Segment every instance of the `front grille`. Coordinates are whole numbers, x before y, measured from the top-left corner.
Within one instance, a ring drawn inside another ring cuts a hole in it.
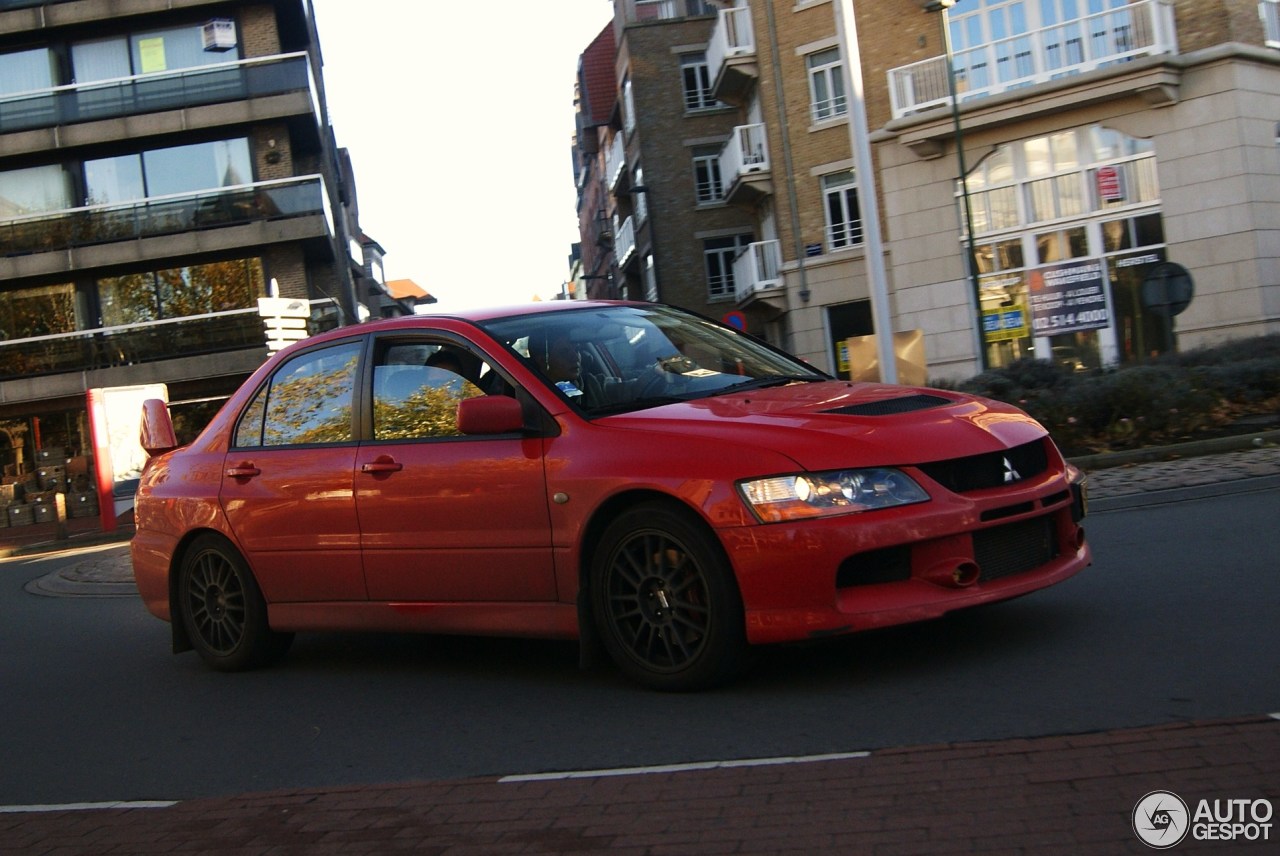
[[[920,469],[932,479],[953,492],[962,493],[1010,484],[1038,475],[1047,469],[1048,461],[1044,440],[1038,440],[1001,452],[988,453],[918,465]]]
[[[883,416],[900,414],[952,404],[951,400],[938,396],[922,394],[901,397],[832,409],[823,412],[846,415],[865,416]]]
[[[1051,514],[1037,518],[979,531],[973,534],[974,556],[981,573],[980,580],[985,581],[998,579],[1032,570],[1052,560],[1058,553],[1056,533]]]

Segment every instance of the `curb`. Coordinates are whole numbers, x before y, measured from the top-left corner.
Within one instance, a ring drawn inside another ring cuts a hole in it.
[[[1168,445],[1072,457],[1067,460],[1083,470],[1111,468],[1135,464],[1211,455],[1280,443],[1280,430],[1265,431]]]

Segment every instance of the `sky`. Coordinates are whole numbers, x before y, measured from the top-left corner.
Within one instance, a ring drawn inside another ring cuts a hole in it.
[[[525,302],[557,294],[567,277],[571,244],[578,240],[571,146],[574,124],[573,99],[578,57],[612,18],[611,0],[496,0],[444,3],[415,0],[313,0],[324,65],[324,83],[338,146],[349,149],[355,175],[361,228],[383,247],[386,279],[410,279],[438,298],[438,310]]]

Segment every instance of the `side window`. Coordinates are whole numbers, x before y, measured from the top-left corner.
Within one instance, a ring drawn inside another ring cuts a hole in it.
[[[373,385],[373,427],[375,440],[404,440],[463,436],[457,427],[457,406],[464,399],[485,394],[482,387],[499,378],[484,361],[467,350],[452,345],[402,343],[391,345],[382,350],[374,366]]]
[[[236,432],[237,447],[294,445],[348,442],[352,440],[352,409],[356,372],[362,345],[357,341],[302,354],[282,364],[245,410]]]

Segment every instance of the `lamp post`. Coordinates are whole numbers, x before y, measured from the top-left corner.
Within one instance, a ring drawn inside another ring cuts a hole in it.
[[[919,0],[925,13],[940,13],[941,31],[956,149],[966,239],[965,244],[965,257],[966,273],[971,287],[976,315],[976,329],[977,351],[980,369],[985,370],[988,366],[982,314],[981,291],[977,268],[971,203],[967,180],[968,170],[966,161],[963,131],[958,102],[958,91],[954,66],[954,56],[949,23],[949,10],[958,0]]]

